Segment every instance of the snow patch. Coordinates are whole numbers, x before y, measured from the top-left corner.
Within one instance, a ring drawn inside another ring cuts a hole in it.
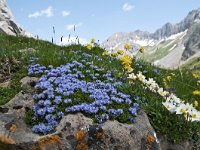
[[[172,47],[167,51],[170,51],[174,49],[177,45],[178,44],[174,44],[173,47]]]
[[[133,40],[133,42],[141,46],[154,46],[155,44],[154,40],[152,39],[150,40]]]
[[[186,34],[187,30],[184,31],[176,34],[174,34],[166,38],[166,40],[174,40],[181,36]]]

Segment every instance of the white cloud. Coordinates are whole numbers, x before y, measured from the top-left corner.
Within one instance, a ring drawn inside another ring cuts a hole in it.
[[[65,11],[65,10],[61,12],[63,17],[69,16],[70,14],[70,12],[69,11]]]
[[[66,27],[67,30],[73,30],[75,25],[75,29],[76,28],[80,27],[84,24],[81,22],[77,24],[68,24]]]
[[[53,15],[53,10],[52,6],[47,7],[49,8],[39,11],[37,11],[33,13],[28,15],[29,18],[36,18],[44,16],[49,18],[53,16],[54,14]]]
[[[71,38],[67,37],[63,37],[62,39],[62,43],[61,41],[57,44],[60,45],[67,45],[74,44],[78,44],[78,40],[80,44],[85,45],[88,43],[86,39],[77,37],[69,37]]]
[[[131,11],[134,7],[134,6],[128,3],[125,3],[122,8],[124,10],[122,11],[128,12],[126,11]]]

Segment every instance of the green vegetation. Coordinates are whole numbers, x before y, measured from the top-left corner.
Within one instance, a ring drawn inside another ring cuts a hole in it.
[[[171,40],[169,40],[164,43],[166,44],[160,44],[159,47],[153,47],[153,50],[151,47],[147,47],[145,48],[145,52],[144,54],[138,53],[137,56],[138,57],[144,60],[149,62],[153,62],[162,58],[171,52],[169,50],[175,45],[177,41],[175,41],[171,43],[170,44]]]
[[[93,61],[97,65],[103,67],[107,70],[111,70],[116,69],[116,72],[113,76],[119,80],[123,80],[124,84],[118,87],[120,91],[131,95],[131,97],[138,96],[137,101],[146,112],[154,129],[159,133],[167,136],[169,140],[178,143],[187,140],[195,140],[196,147],[200,146],[200,122],[194,122],[186,121],[183,115],[178,115],[174,113],[170,113],[162,104],[165,100],[159,94],[151,92],[150,90],[144,88],[141,82],[137,81],[133,83],[129,84],[129,80],[126,79],[127,75],[122,66],[118,60],[109,56],[101,56],[104,50],[98,47],[94,47],[90,50],[83,46],[79,45],[73,45],[66,47],[57,46],[45,41],[22,37],[16,37],[0,34],[0,64],[3,68],[6,64],[7,60],[9,60],[10,70],[4,70],[0,68],[0,74],[9,78],[11,78],[11,83],[9,87],[0,87],[0,105],[7,103],[16,94],[21,90],[20,79],[27,75],[27,73],[30,57],[38,58],[37,63],[46,67],[50,65],[55,67],[66,64],[74,60],[80,61],[83,56],[73,53],[77,51],[81,53],[85,52],[93,56],[90,61]],[[177,97],[191,104],[196,100],[200,103],[200,95],[193,95],[193,91],[200,90],[198,82],[199,77],[193,78],[193,72],[185,67],[180,70],[168,70],[157,68],[142,60],[133,60],[132,67],[134,69],[134,73],[142,72],[147,78],[153,78],[159,85],[159,86],[172,93],[175,93]],[[151,60],[155,59],[159,59],[161,55],[165,55],[165,50],[170,48],[175,44],[173,43],[167,47],[159,50],[156,56],[151,58]],[[34,126],[35,122],[31,119],[33,112],[27,113],[26,122]],[[37,52],[23,53],[18,51],[26,48],[34,48]],[[126,122],[126,116],[117,118],[120,122]],[[80,94],[82,93],[77,93],[77,96],[86,98],[88,97]],[[102,61],[95,60],[95,56],[101,57]],[[200,110],[199,104],[195,109]]]
[[[195,57],[189,60],[184,64],[180,67],[182,68],[185,69],[183,68],[187,69],[188,68],[192,70],[199,70],[200,62],[200,58],[199,57]]]

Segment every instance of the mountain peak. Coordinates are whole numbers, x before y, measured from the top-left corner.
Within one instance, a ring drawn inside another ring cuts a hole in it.
[[[30,36],[30,33],[28,33],[17,24],[11,11],[8,6],[6,2],[6,0],[0,0],[0,32],[5,33],[7,34],[16,36],[21,35]]]
[[[116,34],[118,36],[112,36],[106,41],[101,44],[106,49],[110,51],[115,51],[119,49],[123,49],[124,44],[128,42],[132,48],[131,55],[137,53],[137,49],[142,46],[145,46],[145,53],[143,58],[152,63],[163,66],[169,68],[175,68],[179,66],[181,61],[186,61],[191,58],[200,57],[200,8],[189,12],[187,16],[180,22],[175,24],[168,22],[158,29],[153,33],[150,33],[146,31],[137,30],[133,32]]]

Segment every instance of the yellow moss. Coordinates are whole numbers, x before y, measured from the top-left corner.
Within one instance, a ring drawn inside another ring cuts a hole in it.
[[[39,139],[38,142],[41,147],[48,145],[59,143],[60,143],[60,137],[57,135],[51,135],[53,136],[49,136]]]
[[[85,138],[86,134],[85,131],[81,130],[80,130],[76,132],[75,137],[77,141],[81,141]]]
[[[147,144],[152,145],[152,144],[155,140],[154,136],[150,135],[148,135],[146,139]]]
[[[84,142],[82,142],[77,145],[75,150],[88,150],[88,145]]]
[[[14,124],[12,124],[9,130],[12,132],[15,132],[17,130],[17,126]]]
[[[32,147],[31,150],[43,150],[39,147]]]
[[[104,132],[102,128],[100,129],[99,130],[97,134],[96,133],[96,138],[99,139],[105,138],[104,137]]]
[[[7,137],[7,136],[0,134],[0,142],[7,144],[16,144],[16,142],[12,139]]]

